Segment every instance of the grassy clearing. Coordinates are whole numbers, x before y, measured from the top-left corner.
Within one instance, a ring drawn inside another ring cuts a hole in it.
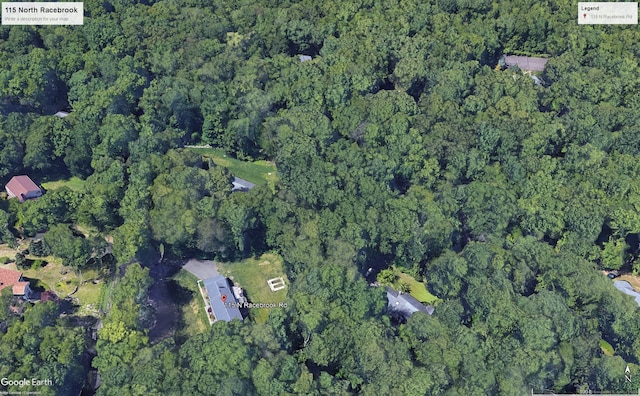
[[[261,185],[269,183],[276,183],[278,180],[276,167],[274,163],[262,160],[251,162],[238,160],[227,155],[222,149],[210,148],[188,148],[202,155],[205,159],[209,158],[213,160],[214,164],[220,166],[227,168],[235,176],[244,179],[253,183]]]
[[[42,185],[45,189],[49,191],[57,189],[65,186],[72,190],[77,191],[82,190],[84,185],[84,181],[76,177],[72,177],[65,180],[60,180],[49,182],[42,183]]]
[[[6,244],[0,244],[0,257],[6,257],[10,259],[11,260],[15,260],[16,250],[11,248]]]
[[[423,304],[432,304],[440,301],[437,297],[428,292],[424,283],[417,280],[412,276],[399,270],[399,269],[395,266],[387,270],[382,271],[378,276],[378,282],[382,285],[391,286],[393,289],[407,292],[416,299]]]
[[[428,292],[424,283],[418,281],[410,275],[400,272],[398,280],[404,282],[409,285],[410,289],[410,293],[408,293],[419,301],[423,303],[432,304],[438,300],[437,297]]]
[[[232,279],[234,283],[243,288],[249,301],[253,303],[279,303],[285,301],[289,284],[288,280],[282,266],[282,260],[277,254],[265,254],[258,258],[251,258],[235,263],[217,263],[218,269],[220,273]],[[250,315],[257,323],[265,323],[269,315],[270,309],[250,309]],[[268,285],[267,280],[278,277],[283,277],[287,286],[285,289],[274,292],[272,292]]]
[[[96,314],[98,311],[103,281],[100,281],[94,284],[93,280],[98,277],[98,271],[94,269],[85,270],[78,274],[75,273],[72,268],[63,266],[61,259],[50,256],[39,258],[48,264],[38,269],[19,270],[23,273],[23,276],[32,280],[32,286],[36,287],[41,286],[56,293],[60,298],[64,298],[70,295],[78,300],[80,307],[79,314]],[[3,268],[17,270],[15,263],[3,265]],[[30,259],[34,259],[34,257],[26,256]]]
[[[109,311],[109,305],[111,296],[115,283],[112,278],[109,281],[103,284],[100,291],[98,303],[97,308],[100,313],[104,313]]]
[[[87,238],[94,236],[99,235],[99,230],[95,227],[83,225],[79,225],[77,224],[72,226],[72,228],[76,231],[80,233],[86,238]]]
[[[614,356],[615,352],[611,344],[610,344],[606,341],[602,339],[600,341],[600,347],[603,353],[607,356]]]
[[[204,304],[199,290],[197,286],[197,277],[185,270],[180,270],[173,278],[180,286],[187,289],[193,293],[192,297],[187,304],[181,306],[183,326],[177,330],[179,336],[187,338],[203,333],[210,326],[204,308]]]

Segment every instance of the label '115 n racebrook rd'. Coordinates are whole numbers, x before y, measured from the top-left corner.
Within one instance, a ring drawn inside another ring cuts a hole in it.
[[[83,2],[2,2],[2,25],[83,25]]]

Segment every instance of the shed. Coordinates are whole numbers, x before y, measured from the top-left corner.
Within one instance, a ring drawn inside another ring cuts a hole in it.
[[[232,182],[233,186],[232,191],[248,191],[255,187],[255,184],[240,178],[234,176],[234,180]]]
[[[58,111],[58,112],[54,114],[56,116],[60,118],[64,118],[68,116],[69,114],[69,112],[65,111]]]
[[[28,199],[40,197],[42,195],[42,191],[28,176],[24,175],[18,175],[20,176],[15,176],[6,184],[5,189],[7,193],[9,198],[18,198],[19,202],[23,202]]]
[[[223,275],[218,275],[204,280],[203,283],[210,301],[212,312],[215,317],[216,321],[223,320],[228,322],[234,319],[244,320],[239,309],[239,304],[230,288],[227,280]]]
[[[312,57],[307,55],[300,55],[299,58],[300,62],[304,62],[312,60]]]

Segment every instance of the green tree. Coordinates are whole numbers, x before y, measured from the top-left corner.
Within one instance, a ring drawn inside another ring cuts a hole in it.
[[[611,269],[616,270],[621,268],[625,262],[627,245],[624,239],[621,238],[613,241],[611,237],[609,241],[605,242],[601,253],[602,267],[606,269]]]
[[[44,236],[44,242],[49,250],[56,256],[62,258],[64,264],[79,269],[85,266],[91,256],[92,250],[88,241],[83,237],[76,237],[68,225],[63,224],[59,224],[52,227]]]

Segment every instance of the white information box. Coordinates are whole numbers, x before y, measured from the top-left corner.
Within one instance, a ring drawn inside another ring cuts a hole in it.
[[[2,25],[83,25],[83,2],[2,2]]]
[[[621,24],[638,25],[638,2],[578,2],[578,25],[608,24]]]

